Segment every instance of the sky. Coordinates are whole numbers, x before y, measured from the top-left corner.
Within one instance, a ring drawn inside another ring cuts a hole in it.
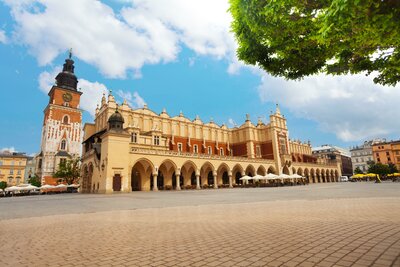
[[[68,50],[72,48],[76,74],[79,80],[78,87],[82,90],[81,107],[83,111],[83,122],[93,122],[94,110],[102,95],[110,90],[119,103],[126,99],[132,108],[140,108],[146,103],[151,110],[159,113],[165,108],[170,116],[175,116],[181,112],[190,119],[194,119],[198,114],[204,123],[212,120],[220,125],[224,123],[229,127],[243,124],[247,113],[255,124],[259,118],[268,124],[269,116],[277,104],[287,120],[290,139],[309,140],[313,146],[328,144],[348,148],[373,138],[400,139],[400,109],[398,105],[400,97],[400,87],[382,86],[373,83],[372,78],[364,75],[328,76],[322,74],[295,81],[291,81],[271,76],[257,67],[246,65],[235,57],[237,44],[230,28],[231,17],[228,11],[228,0],[100,0],[73,0],[65,1],[43,0],[2,0],[0,4],[0,77],[1,81],[0,130],[0,148],[33,154],[39,152],[44,109],[48,102],[48,93],[68,54]]]

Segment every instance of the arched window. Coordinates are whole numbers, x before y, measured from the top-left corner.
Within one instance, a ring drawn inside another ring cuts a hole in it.
[[[65,150],[66,148],[66,142],[67,141],[63,140],[61,142],[61,150]]]
[[[68,115],[64,115],[62,122],[63,120],[63,124],[69,124],[69,116]]]

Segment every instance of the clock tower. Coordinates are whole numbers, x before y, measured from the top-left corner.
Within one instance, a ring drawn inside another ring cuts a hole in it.
[[[48,93],[49,97],[49,102],[44,111],[44,118],[42,131],[41,148],[41,152],[37,157],[37,174],[42,180],[42,184],[53,184],[58,180],[52,177],[57,170],[59,164],[73,158],[80,157],[81,153],[82,133],[82,112],[79,108],[81,93],[77,89],[78,80],[74,73],[74,62],[71,58],[71,52],[63,65],[63,70],[55,77],[56,83]]]

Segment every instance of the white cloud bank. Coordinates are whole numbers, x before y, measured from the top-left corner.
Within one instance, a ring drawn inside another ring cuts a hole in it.
[[[40,65],[48,65],[61,53],[72,47],[76,56],[82,60],[99,68],[102,73],[108,77],[121,78],[126,77],[127,71],[135,76],[144,64],[155,64],[177,60],[178,55],[183,44],[200,55],[208,55],[232,60],[230,71],[234,71],[237,64],[234,54],[235,43],[233,35],[230,31],[231,16],[227,13],[228,1],[203,0],[199,1],[175,0],[136,0],[124,7],[117,13],[107,5],[99,1],[91,0],[74,0],[64,1],[42,0],[6,0],[12,11],[12,15],[16,23],[14,35],[17,42],[27,45],[30,51],[37,59]]]
[[[280,78],[276,78],[263,74],[261,80],[261,84],[258,89],[260,98],[264,102],[277,102],[287,107],[298,116],[316,121],[322,130],[335,133],[337,137],[344,141],[357,141],[375,137],[384,136],[391,134],[400,134],[400,110],[397,106],[400,98],[400,86],[394,87],[386,87],[373,84],[372,78],[364,75],[342,76],[330,76],[322,75],[305,78],[303,81],[287,81]]]

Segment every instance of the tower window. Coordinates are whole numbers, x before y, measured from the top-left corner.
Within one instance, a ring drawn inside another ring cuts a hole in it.
[[[63,120],[63,124],[69,124],[69,116],[68,115],[64,115],[62,122]]]
[[[67,141],[63,140],[61,142],[61,150],[65,150],[66,148],[66,142]]]

